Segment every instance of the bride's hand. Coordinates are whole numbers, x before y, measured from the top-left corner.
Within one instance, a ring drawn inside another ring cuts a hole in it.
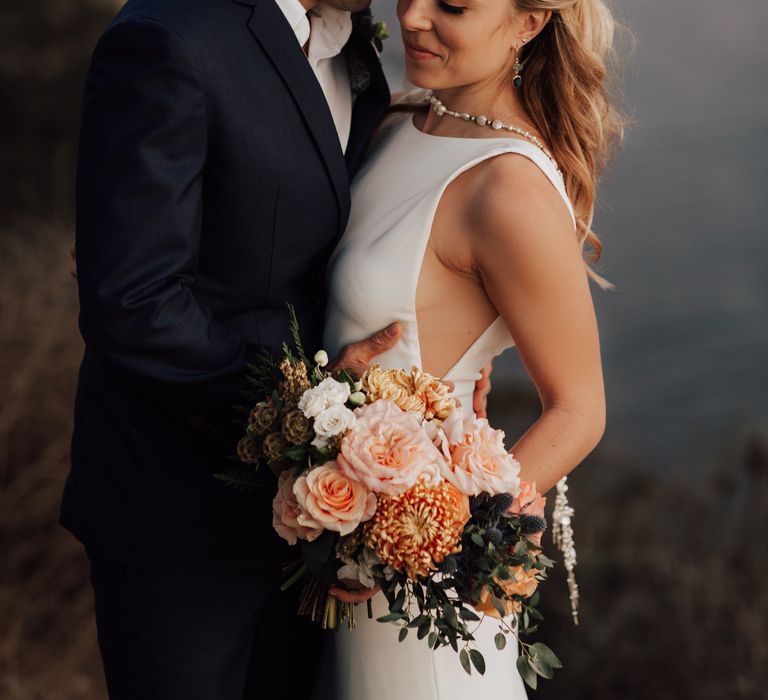
[[[473,410],[478,418],[487,418],[487,398],[491,390],[491,382],[490,378],[492,371],[492,361],[490,361],[481,369],[481,378],[476,382],[473,398]]]
[[[379,585],[369,588],[361,587],[359,582],[347,579],[340,581],[349,588],[330,587],[329,593],[342,602],[349,603],[357,603],[364,602],[371,598],[381,590]]]
[[[328,368],[333,374],[338,370],[343,369],[356,378],[360,377],[365,372],[376,357],[393,347],[399,340],[402,331],[401,324],[395,322],[364,340],[345,346],[336,358],[332,360]]]

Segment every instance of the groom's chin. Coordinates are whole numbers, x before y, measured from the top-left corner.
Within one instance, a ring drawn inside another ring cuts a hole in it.
[[[367,9],[371,4],[371,0],[324,0],[325,4],[329,5],[337,9],[354,13]]]

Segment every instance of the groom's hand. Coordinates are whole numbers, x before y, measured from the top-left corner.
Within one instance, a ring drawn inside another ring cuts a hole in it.
[[[395,322],[364,340],[345,346],[336,358],[331,361],[328,369],[333,373],[343,368],[351,375],[358,379],[366,371],[377,356],[392,348],[400,338],[402,331],[401,323]]]

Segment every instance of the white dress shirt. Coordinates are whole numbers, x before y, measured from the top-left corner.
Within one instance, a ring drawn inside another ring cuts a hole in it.
[[[308,14],[299,0],[275,0],[294,32],[299,43],[303,47],[309,41],[307,58],[327,100],[338,135],[342,150],[346,150],[350,132],[352,109],[352,97],[346,61],[341,53],[352,32],[352,23],[350,13],[333,8],[321,2]]]

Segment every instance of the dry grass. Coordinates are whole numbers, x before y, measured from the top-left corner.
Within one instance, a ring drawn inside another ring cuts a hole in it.
[[[0,698],[11,700],[49,700],[105,697],[96,648],[91,595],[87,577],[87,563],[79,544],[57,525],[58,506],[68,463],[73,394],[81,346],[76,325],[76,295],[73,281],[68,277],[66,252],[69,236],[32,222],[17,227],[4,226],[0,246],[0,357],[5,386],[0,415],[0,551],[4,552],[0,580]]]

